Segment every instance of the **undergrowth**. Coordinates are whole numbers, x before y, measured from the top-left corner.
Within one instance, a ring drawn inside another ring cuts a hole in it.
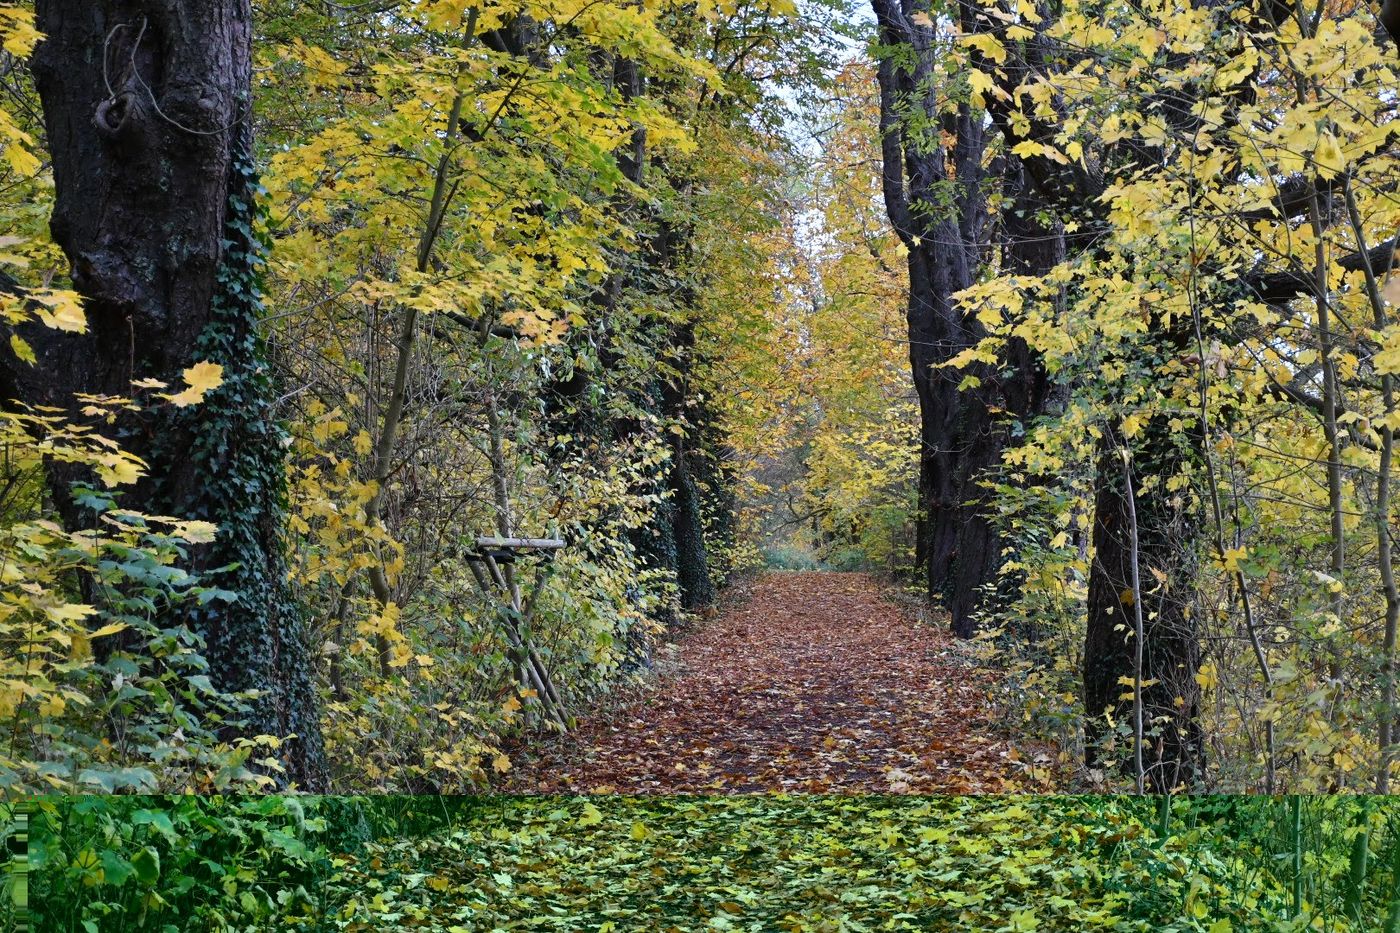
[[[859,931],[863,930],[1082,931],[1389,930],[1400,918],[1400,806],[1390,799],[1217,797],[1162,799],[1113,797],[747,797],[71,798],[46,802],[34,838],[36,929],[51,931],[423,930],[450,933],[504,929],[630,931]],[[1363,830],[1368,859],[1358,879],[1350,857]]]

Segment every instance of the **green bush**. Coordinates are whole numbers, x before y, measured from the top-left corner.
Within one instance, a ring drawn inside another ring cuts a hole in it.
[[[227,933],[289,927],[314,928],[324,913],[319,898],[331,864],[324,838],[327,827],[318,798],[189,796],[174,797],[78,797],[41,799],[30,829],[31,879],[30,901],[36,930],[70,933],[209,931]]]
[[[763,549],[761,553],[764,567],[771,570],[809,571],[824,569],[821,563],[809,552],[790,546],[777,546]]]

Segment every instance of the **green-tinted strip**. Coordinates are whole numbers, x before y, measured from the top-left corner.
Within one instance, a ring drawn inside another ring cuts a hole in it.
[[[28,803],[17,803],[4,806],[5,826],[5,841],[7,852],[4,875],[6,918],[5,929],[22,933],[29,931],[28,875],[29,863],[29,815],[32,809]]]

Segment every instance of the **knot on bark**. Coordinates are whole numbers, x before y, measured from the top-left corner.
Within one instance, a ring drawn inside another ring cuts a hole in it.
[[[139,265],[119,248],[101,247],[79,252],[72,266],[73,282],[89,299],[87,307],[94,324],[104,320],[126,319],[134,316],[157,322],[164,321],[165,305],[159,295],[134,269]]]
[[[125,91],[99,104],[95,113],[94,122],[100,134],[106,139],[117,140],[127,135],[127,131],[139,118],[139,105],[136,97],[131,91]]]

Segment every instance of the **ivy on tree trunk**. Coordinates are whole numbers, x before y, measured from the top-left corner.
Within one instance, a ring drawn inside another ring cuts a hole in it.
[[[282,433],[272,417],[273,392],[256,329],[261,308],[251,125],[251,4],[246,0],[37,0],[37,25],[46,36],[32,59],[53,161],[56,203],[51,223],[53,237],[70,261],[74,287],[85,297],[88,332],[77,335],[31,327],[24,333],[38,357],[37,366],[14,365],[3,374],[8,396],[28,405],[73,406],[75,392],[129,396],[134,380],[154,379],[178,386],[183,370],[203,360],[224,366],[224,384],[193,411],[156,408],[119,421],[115,439],[148,463],[146,478],[126,492],[122,505],[145,512],[219,523],[218,540],[193,554],[194,570],[234,598],[180,610],[191,628],[205,636],[213,680],[222,690],[261,690],[242,733],[297,737],[277,750],[288,779],[312,790],[324,786],[324,764],[310,660],[300,615],[290,593],[280,545],[284,494]],[[60,508],[71,527],[91,520],[60,491]],[[56,491],[84,477],[60,466],[51,471]]]

